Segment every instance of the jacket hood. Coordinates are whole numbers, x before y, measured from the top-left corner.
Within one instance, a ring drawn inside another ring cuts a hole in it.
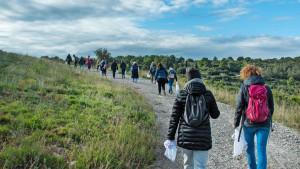
[[[265,79],[260,76],[256,75],[253,75],[251,76],[246,79],[245,79],[243,83],[246,85],[250,86],[251,85],[257,84],[260,85],[265,84]]]
[[[187,94],[200,95],[201,95],[205,93],[206,92],[206,88],[204,84],[203,85],[203,80],[199,78],[195,78],[189,81],[185,84],[184,89],[185,90],[189,93]]]

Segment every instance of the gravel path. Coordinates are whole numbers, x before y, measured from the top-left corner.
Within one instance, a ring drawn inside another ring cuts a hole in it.
[[[166,96],[157,96],[157,85],[152,84],[148,79],[139,79],[137,83],[133,83],[128,74],[126,79],[121,79],[121,75],[117,75],[115,80],[113,79],[111,73],[108,73],[108,78],[112,81],[133,89],[145,97],[148,102],[153,106],[157,116],[157,122],[160,135],[158,139],[159,144],[157,148],[157,158],[152,167],[156,169],[174,169],[183,168],[183,158],[181,149],[179,147],[175,163],[169,160],[164,155],[165,147],[164,149],[163,142],[165,141],[171,112],[173,103],[176,95],[167,94]],[[243,168],[247,168],[247,158],[245,153],[237,159],[232,158],[233,145],[233,141],[231,137],[234,131],[232,128],[232,124],[235,110],[228,105],[222,103],[218,103],[218,106],[221,113],[220,117],[215,120],[211,120],[212,129],[213,147],[210,151],[207,168],[212,169]],[[273,123],[275,131],[271,133],[267,149],[268,161],[268,168],[275,169],[300,169],[300,137],[298,132],[282,125],[278,123]],[[168,86],[166,86],[166,90],[168,90]]]

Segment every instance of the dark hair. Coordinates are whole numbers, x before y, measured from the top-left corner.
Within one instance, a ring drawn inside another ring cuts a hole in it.
[[[160,63],[158,63],[157,68],[163,67],[164,66]]]

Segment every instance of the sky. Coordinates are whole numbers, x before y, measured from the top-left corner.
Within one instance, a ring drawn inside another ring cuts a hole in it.
[[[37,57],[44,56],[58,56],[64,59],[68,53],[80,56],[95,56],[94,51],[100,48],[107,48],[114,58],[119,55],[173,55],[187,58],[200,59],[204,57],[212,58],[215,56],[219,58],[230,57],[236,58],[240,56],[256,58],[269,58],[292,57],[300,56],[300,0],[0,0],[0,49],[10,52],[32,55]]]

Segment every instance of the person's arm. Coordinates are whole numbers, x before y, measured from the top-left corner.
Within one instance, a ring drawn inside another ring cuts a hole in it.
[[[155,73],[155,80],[157,80],[158,72],[158,68]]]
[[[214,96],[211,91],[208,90],[205,95],[206,96],[209,98],[209,104],[207,105],[208,107],[209,113],[211,118],[216,119],[219,117],[220,113],[220,111],[219,110],[215,99]]]
[[[244,90],[242,89],[246,86],[242,85],[239,91],[236,103],[235,115],[234,120],[234,128],[235,128],[239,126],[243,111],[244,111],[245,105]]]
[[[178,94],[173,105],[172,113],[170,119],[168,132],[167,137],[170,140],[174,140],[179,121],[181,117],[184,112],[185,104],[186,95],[186,91],[182,90],[178,93]]]
[[[268,97],[268,104],[270,108],[269,113],[270,111],[271,116],[273,116],[274,110],[274,104],[273,95],[271,90],[267,85]]]

